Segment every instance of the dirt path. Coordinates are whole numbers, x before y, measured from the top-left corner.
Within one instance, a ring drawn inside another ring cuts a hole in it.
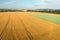
[[[5,13],[3,15],[3,12],[0,16],[0,40],[60,40],[60,31],[59,33],[60,29],[60,25],[49,22],[41,19],[36,18],[30,15],[30,12],[7,12]]]

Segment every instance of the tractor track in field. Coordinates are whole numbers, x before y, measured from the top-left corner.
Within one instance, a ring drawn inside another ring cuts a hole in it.
[[[15,34],[15,35],[17,39],[18,40],[19,40],[19,37],[17,36],[19,36],[17,31],[15,29],[15,25],[13,26],[13,30],[11,26],[11,28],[14,33],[13,33],[13,40],[17,40],[14,38],[14,34]]]
[[[19,40],[17,36],[18,35],[19,36],[15,29],[15,25],[13,25],[13,28],[11,25],[10,29],[11,27],[10,31],[11,30],[10,32],[13,34],[11,34],[12,36],[12,40],[16,40],[15,38],[16,36],[17,40],[18,40]],[[11,22],[13,23],[12,19]]]
[[[8,20],[5,25],[5,26],[0,35],[0,40],[2,40],[4,33],[10,20],[10,13],[8,16]]]
[[[19,19],[21,22],[21,23],[23,26],[25,30],[27,35],[28,35],[29,39],[29,40],[33,40],[33,36],[31,34],[27,29],[26,26],[23,21],[19,16],[19,15],[16,14],[16,15]]]
[[[18,40],[19,40],[21,39],[17,36],[19,36],[17,31],[16,30],[14,25],[14,29],[13,29],[15,33]]]

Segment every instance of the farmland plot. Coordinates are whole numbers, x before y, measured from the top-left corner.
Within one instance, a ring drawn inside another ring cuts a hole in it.
[[[48,20],[42,19],[42,17],[40,18],[40,17],[39,18],[36,16],[37,14],[36,14],[37,12],[36,13],[35,12],[33,13],[33,12],[5,12],[3,13],[4,12],[0,13],[0,40],[60,40],[60,24],[57,24],[51,21],[48,21]],[[60,19],[58,18],[58,22]],[[39,16],[41,16],[40,14]],[[35,14],[35,15],[34,15]],[[46,14],[45,14],[46,15]],[[43,16],[43,15],[42,15]],[[50,17],[51,17],[51,16]]]

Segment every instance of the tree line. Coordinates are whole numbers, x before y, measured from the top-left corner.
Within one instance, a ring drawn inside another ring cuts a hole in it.
[[[26,10],[28,12],[44,12],[49,13],[60,14],[60,10],[56,10],[48,9],[38,9],[40,10],[36,9],[38,10]],[[0,12],[23,12],[24,10],[20,10],[8,9],[0,9]]]

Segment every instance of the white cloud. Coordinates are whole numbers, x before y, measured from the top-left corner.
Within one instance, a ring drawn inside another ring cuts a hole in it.
[[[60,0],[43,0],[39,1],[39,2],[35,4],[37,8],[48,8],[59,9],[60,7]]]

